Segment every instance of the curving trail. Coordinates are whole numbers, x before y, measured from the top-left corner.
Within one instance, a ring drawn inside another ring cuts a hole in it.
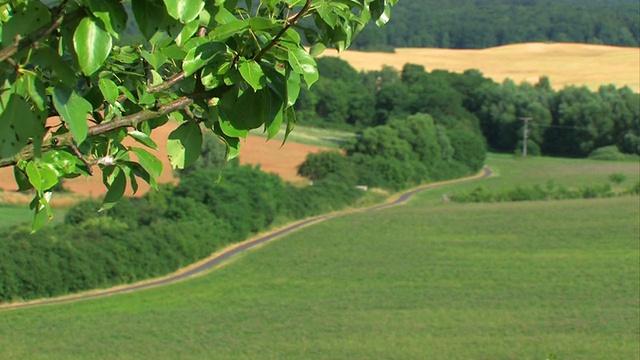
[[[200,264],[186,271],[176,273],[155,280],[89,293],[80,294],[48,299],[35,300],[30,302],[11,304],[0,307],[0,310],[29,307],[75,301],[95,298],[141,290],[153,287],[165,285],[189,278],[196,275],[200,275],[217,266],[233,256],[256,246],[275,239],[309,225],[332,218],[358,212],[374,211],[406,203],[414,195],[423,191],[451,184],[455,184],[487,178],[494,173],[486,166],[479,174],[470,177],[425,185],[405,192],[393,201],[363,209],[350,210],[329,214],[321,215],[298,222],[274,232],[240,244],[211,257]]]

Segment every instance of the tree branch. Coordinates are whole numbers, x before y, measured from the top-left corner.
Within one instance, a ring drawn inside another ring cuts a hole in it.
[[[152,119],[157,118],[188,107],[193,104],[196,99],[206,99],[220,96],[232,88],[228,86],[223,86],[206,92],[196,93],[181,97],[161,106],[155,110],[146,109],[136,113],[89,127],[88,132],[88,137],[101,135],[118,129],[135,127],[139,124]],[[42,152],[53,150],[55,148],[70,147],[74,146],[72,134],[69,132],[59,136],[54,136],[46,141],[42,146]],[[34,149],[33,145],[27,145],[20,153],[8,158],[4,158],[0,159],[0,168],[14,165],[23,160],[27,160],[34,157]]]
[[[289,18],[287,23],[283,27],[269,43],[255,56],[254,61],[259,62],[266,52],[270,50],[284,34],[288,29],[295,25],[300,18],[308,11],[311,5],[312,0],[306,0],[306,2],[302,9],[296,14]]]
[[[12,43],[0,51],[0,62],[5,61],[17,53],[31,46],[52,33],[62,25],[64,21],[71,21],[79,17],[85,13],[84,8],[79,8],[79,9],[67,14],[61,11],[51,23],[43,27],[32,34]]]

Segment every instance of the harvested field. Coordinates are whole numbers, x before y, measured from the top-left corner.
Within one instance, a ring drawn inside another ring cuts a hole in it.
[[[241,164],[259,165],[263,171],[280,175],[284,180],[295,183],[305,182],[305,179],[296,175],[298,165],[304,161],[308,153],[321,151],[321,147],[288,142],[281,147],[282,142],[276,139],[271,141],[255,136],[249,136],[243,144],[239,159]],[[97,176],[87,178],[81,177],[65,180],[64,185],[73,195],[59,196],[62,194],[56,194],[54,198],[59,206],[68,206],[78,200],[78,195],[87,196],[100,196],[107,192],[99,172]],[[21,203],[30,202],[32,197],[29,195],[15,194],[16,186],[13,175],[13,168],[1,168],[0,173],[0,189],[5,191],[0,193],[0,202]],[[170,132],[174,129],[176,125],[168,125],[156,130],[152,136],[158,145],[160,150],[157,154],[163,162],[163,172],[159,180],[162,183],[175,181],[166,152],[166,140]],[[140,181],[137,195],[141,195],[149,191],[149,186]],[[127,189],[127,194],[132,195],[131,190]]]
[[[541,75],[549,76],[554,88],[561,89],[568,85],[584,85],[593,90],[604,84],[613,84],[619,87],[627,85],[635,92],[640,91],[640,50],[633,48],[571,43],[525,43],[475,50],[416,48],[397,48],[395,53],[382,53],[346,51],[340,54],[333,50],[327,50],[322,56],[336,56],[348,62],[358,70],[380,70],[384,64],[400,70],[407,63],[422,65],[428,70],[441,69],[457,72],[462,72],[468,69],[478,69],[486,76],[500,83],[508,77],[518,83],[525,82],[536,83]]]

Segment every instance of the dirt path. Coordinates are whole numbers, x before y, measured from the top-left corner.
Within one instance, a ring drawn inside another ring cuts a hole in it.
[[[228,247],[197,263],[162,278],[145,281],[129,285],[125,285],[103,290],[95,290],[90,292],[49,299],[43,299],[30,302],[4,305],[0,306],[0,310],[53,304],[90,299],[129,292],[170,284],[196,276],[202,275],[219,266],[233,256],[302,228],[328,219],[358,212],[376,211],[389,207],[406,203],[409,199],[417,193],[446,185],[483,179],[492,175],[492,171],[488,168],[484,168],[479,174],[470,177],[442,182],[425,185],[408,191],[386,203],[362,209],[350,210],[322,215],[297,222],[280,229]]]

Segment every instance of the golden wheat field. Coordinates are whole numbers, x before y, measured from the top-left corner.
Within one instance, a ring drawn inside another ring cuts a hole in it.
[[[568,85],[584,85],[593,90],[604,84],[613,84],[619,87],[627,85],[635,92],[640,91],[640,49],[599,45],[568,43],[524,43],[477,50],[419,48],[397,48],[395,53],[384,53],[345,51],[339,54],[334,50],[327,50],[322,56],[336,56],[348,62],[358,70],[379,70],[385,65],[400,69],[407,63],[422,65],[428,70],[441,69],[456,72],[462,72],[468,69],[477,69],[498,83],[509,77],[517,83],[526,82],[536,83],[542,75],[549,77],[554,88],[561,89]]]

